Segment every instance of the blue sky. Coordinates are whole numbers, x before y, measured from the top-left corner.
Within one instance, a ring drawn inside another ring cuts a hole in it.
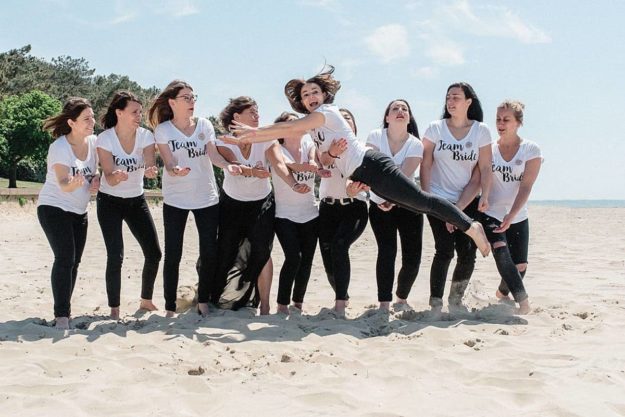
[[[247,0],[231,1],[170,0],[98,1],[51,0],[30,1],[5,0],[0,3],[0,52],[30,44],[34,55],[48,59],[61,55],[86,58],[99,74],[117,73],[126,75],[145,86],[163,87],[175,77],[190,81],[199,97],[197,115],[217,114],[231,97],[250,94],[258,101],[263,123],[268,123],[289,106],[282,92],[288,79],[313,76],[326,61],[336,66],[335,76],[344,84],[335,102],[354,111],[361,139],[380,124],[387,103],[396,98],[406,98],[410,103],[422,133],[430,121],[440,117],[447,85],[458,80],[472,83],[483,105],[486,121],[495,137],[494,122],[496,105],[505,98],[518,98],[526,104],[525,124],[520,135],[539,143],[546,159],[531,198],[535,199],[625,199],[625,106],[625,30],[621,21],[625,13],[624,1],[488,1],[466,0],[434,1]]]

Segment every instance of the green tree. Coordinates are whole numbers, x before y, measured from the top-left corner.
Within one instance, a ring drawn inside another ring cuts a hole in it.
[[[32,160],[45,160],[47,151],[52,139],[50,133],[42,130],[42,122],[47,118],[61,111],[61,102],[37,90],[20,95],[9,96],[0,102],[0,155],[0,163],[9,171],[9,188],[17,188],[17,166],[21,161]]]

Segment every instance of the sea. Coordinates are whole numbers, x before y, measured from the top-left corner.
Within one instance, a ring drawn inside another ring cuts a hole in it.
[[[625,200],[531,200],[527,203],[531,206],[533,205],[546,206],[564,207],[573,208],[625,208]]]

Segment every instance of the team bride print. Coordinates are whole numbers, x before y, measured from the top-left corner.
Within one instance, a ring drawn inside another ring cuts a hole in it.
[[[524,172],[522,172],[518,175],[514,175],[513,171],[511,166],[507,165],[497,165],[493,163],[492,166],[492,171],[500,173],[502,177],[503,182],[507,182],[522,181]],[[520,165],[519,162],[523,163],[517,159],[517,165]]]
[[[143,163],[139,164],[136,158],[133,157],[129,158],[125,158],[119,157],[115,155],[112,155],[116,166],[122,166],[126,168],[126,172],[130,173],[136,171],[140,169],[145,168],[145,164]]]
[[[453,160],[458,161],[476,161],[478,157],[477,153],[472,149],[473,145],[472,142],[467,142],[465,146],[461,144],[453,144],[440,141],[437,151],[447,151],[451,152]]]
[[[186,149],[188,153],[188,158],[195,158],[206,155],[206,145],[202,145],[201,149],[197,141],[188,140],[184,141],[173,140],[169,140],[168,143],[173,153],[174,152],[181,149]],[[203,139],[205,135],[200,134],[198,139]]]

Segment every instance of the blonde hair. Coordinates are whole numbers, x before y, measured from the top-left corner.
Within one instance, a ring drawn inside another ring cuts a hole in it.
[[[501,109],[511,110],[515,118],[519,123],[523,124],[524,112],[525,105],[521,102],[517,100],[504,100],[497,108],[498,110]]]

